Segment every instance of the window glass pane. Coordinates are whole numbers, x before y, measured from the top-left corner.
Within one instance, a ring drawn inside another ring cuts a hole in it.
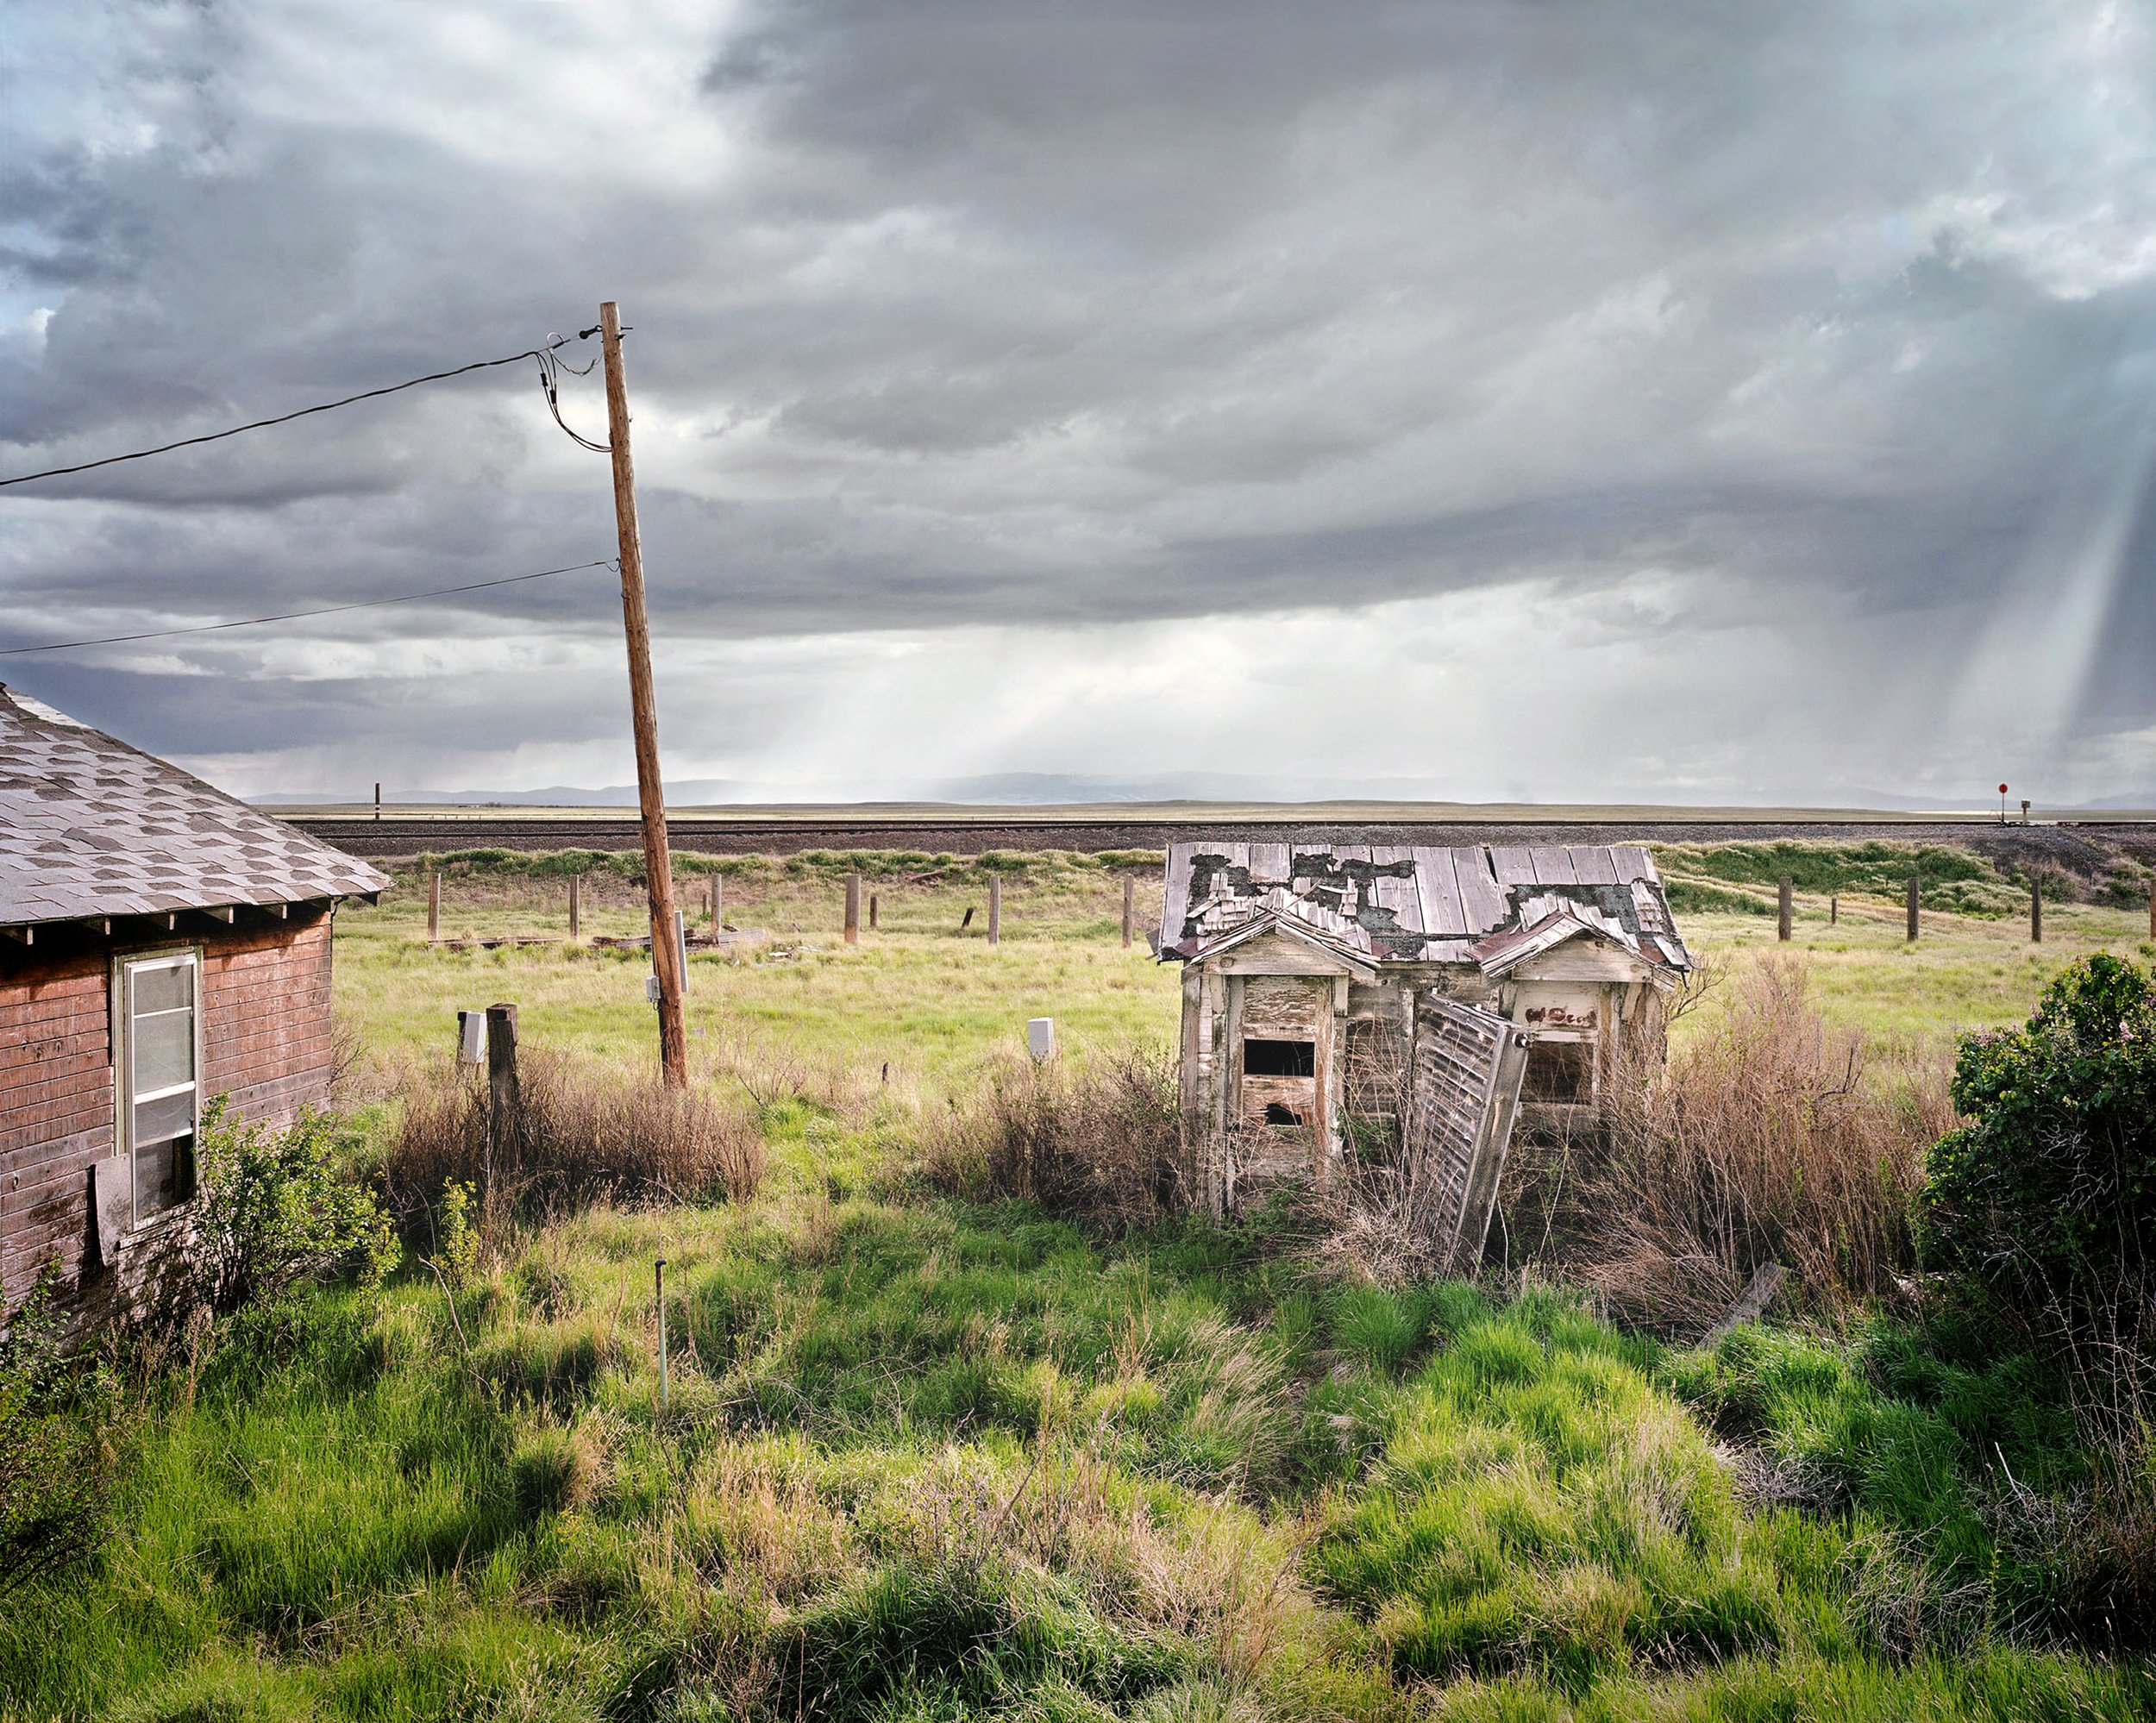
[[[191,961],[179,963],[138,966],[130,970],[133,991],[132,1009],[136,1014],[190,1006],[192,1002],[193,965]]]
[[[132,1031],[134,1093],[138,1096],[192,1081],[193,1075],[193,1012],[182,1010],[136,1017]]]
[[[132,1137],[138,1153],[144,1146],[192,1132],[194,1124],[194,1093],[191,1089],[135,1104]]]
[[[132,1159],[135,1171],[135,1219],[138,1225],[185,1200],[191,1175],[191,1136],[181,1135],[151,1145],[138,1142]],[[160,1107],[168,1104],[160,1102],[149,1105]]]

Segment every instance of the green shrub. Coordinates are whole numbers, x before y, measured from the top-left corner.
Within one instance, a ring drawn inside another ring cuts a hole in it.
[[[2156,1242],[2156,986],[2145,970],[2101,953],[2071,965],[2052,983],[2024,1028],[1967,1036],[1961,1044],[1952,1090],[1956,1106],[1969,1120],[1934,1148],[1918,1206],[1921,1249],[1931,1265],[1970,1276],[2028,1315],[2065,1315],[2077,1325],[2096,1315],[2140,1326],[2153,1291],[2151,1248]]]
[[[221,1096],[206,1109],[197,1141],[197,1273],[190,1292],[222,1315],[257,1300],[275,1297],[298,1283],[350,1269],[375,1281],[394,1267],[400,1253],[392,1228],[369,1191],[342,1175],[337,1168],[336,1122],[333,1116],[306,1108],[290,1128],[280,1132],[237,1122]]]

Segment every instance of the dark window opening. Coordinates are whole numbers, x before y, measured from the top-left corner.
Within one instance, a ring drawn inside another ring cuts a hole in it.
[[[1592,1104],[1594,1043],[1585,1041],[1536,1040],[1530,1043],[1520,1089],[1520,1100],[1530,1103],[1584,1106]]]
[[[1267,1104],[1265,1111],[1265,1123],[1269,1126],[1299,1126],[1304,1122],[1300,1115],[1292,1108],[1283,1103],[1274,1101]]]
[[[1315,1048],[1313,1041],[1279,1040],[1250,1038],[1244,1042],[1244,1071],[1245,1075],[1275,1077],[1313,1077],[1315,1074]]]

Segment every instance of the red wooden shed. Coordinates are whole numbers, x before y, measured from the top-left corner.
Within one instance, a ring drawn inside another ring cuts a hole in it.
[[[227,795],[186,773],[0,685],[0,1312],[18,1300],[52,1262],[83,1317],[124,1312],[184,1227],[191,1191],[194,1135],[205,1103],[222,1094],[246,1120],[275,1125],[326,1097],[331,1073],[331,918],[340,898],[376,896],[390,883],[379,872]]]

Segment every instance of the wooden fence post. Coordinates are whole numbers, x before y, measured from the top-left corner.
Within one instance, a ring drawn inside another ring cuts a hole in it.
[[[1838,924],[1838,893],[1830,893],[1830,925]]]
[[[2149,936],[2152,942],[2156,942],[2156,877],[2152,877],[2149,892]]]
[[[496,1003],[486,1009],[486,1025],[488,1084],[486,1200],[491,1205],[498,1187],[498,1181],[512,1171],[517,1162],[520,1099],[517,1064],[517,1006],[512,1003]]]
[[[871,893],[868,899],[868,924],[870,930],[878,930],[880,924],[880,909],[879,894]]]
[[[428,940],[431,943],[438,940],[442,875],[438,869],[430,874],[428,918]]]
[[[722,877],[715,872],[707,876],[709,912],[712,934],[715,940],[722,930],[724,894]]]
[[[1123,897],[1121,926],[1121,944],[1124,949],[1130,949],[1133,943],[1135,876],[1125,874],[1123,883]]]
[[[1779,941],[1788,943],[1792,937],[1793,898],[1793,879],[1789,876],[1783,876],[1778,882],[1778,908],[1777,937]]]
[[[569,883],[568,912],[568,932],[570,939],[573,941],[580,937],[582,874],[571,874]]]
[[[2042,924],[2042,903],[2040,874],[2033,868],[2031,877],[2030,937],[2032,943],[2041,943],[2043,937]]]
[[[992,873],[990,877],[987,931],[987,943],[993,947],[1000,944],[1002,897],[1002,879],[1000,873]]]
[[[1920,879],[1911,876],[1907,882],[1907,939],[1911,942],[1918,940],[1920,927]]]
[[[859,943],[861,902],[861,876],[857,872],[849,874],[846,883],[843,927],[843,937],[846,943],[855,945]]]

